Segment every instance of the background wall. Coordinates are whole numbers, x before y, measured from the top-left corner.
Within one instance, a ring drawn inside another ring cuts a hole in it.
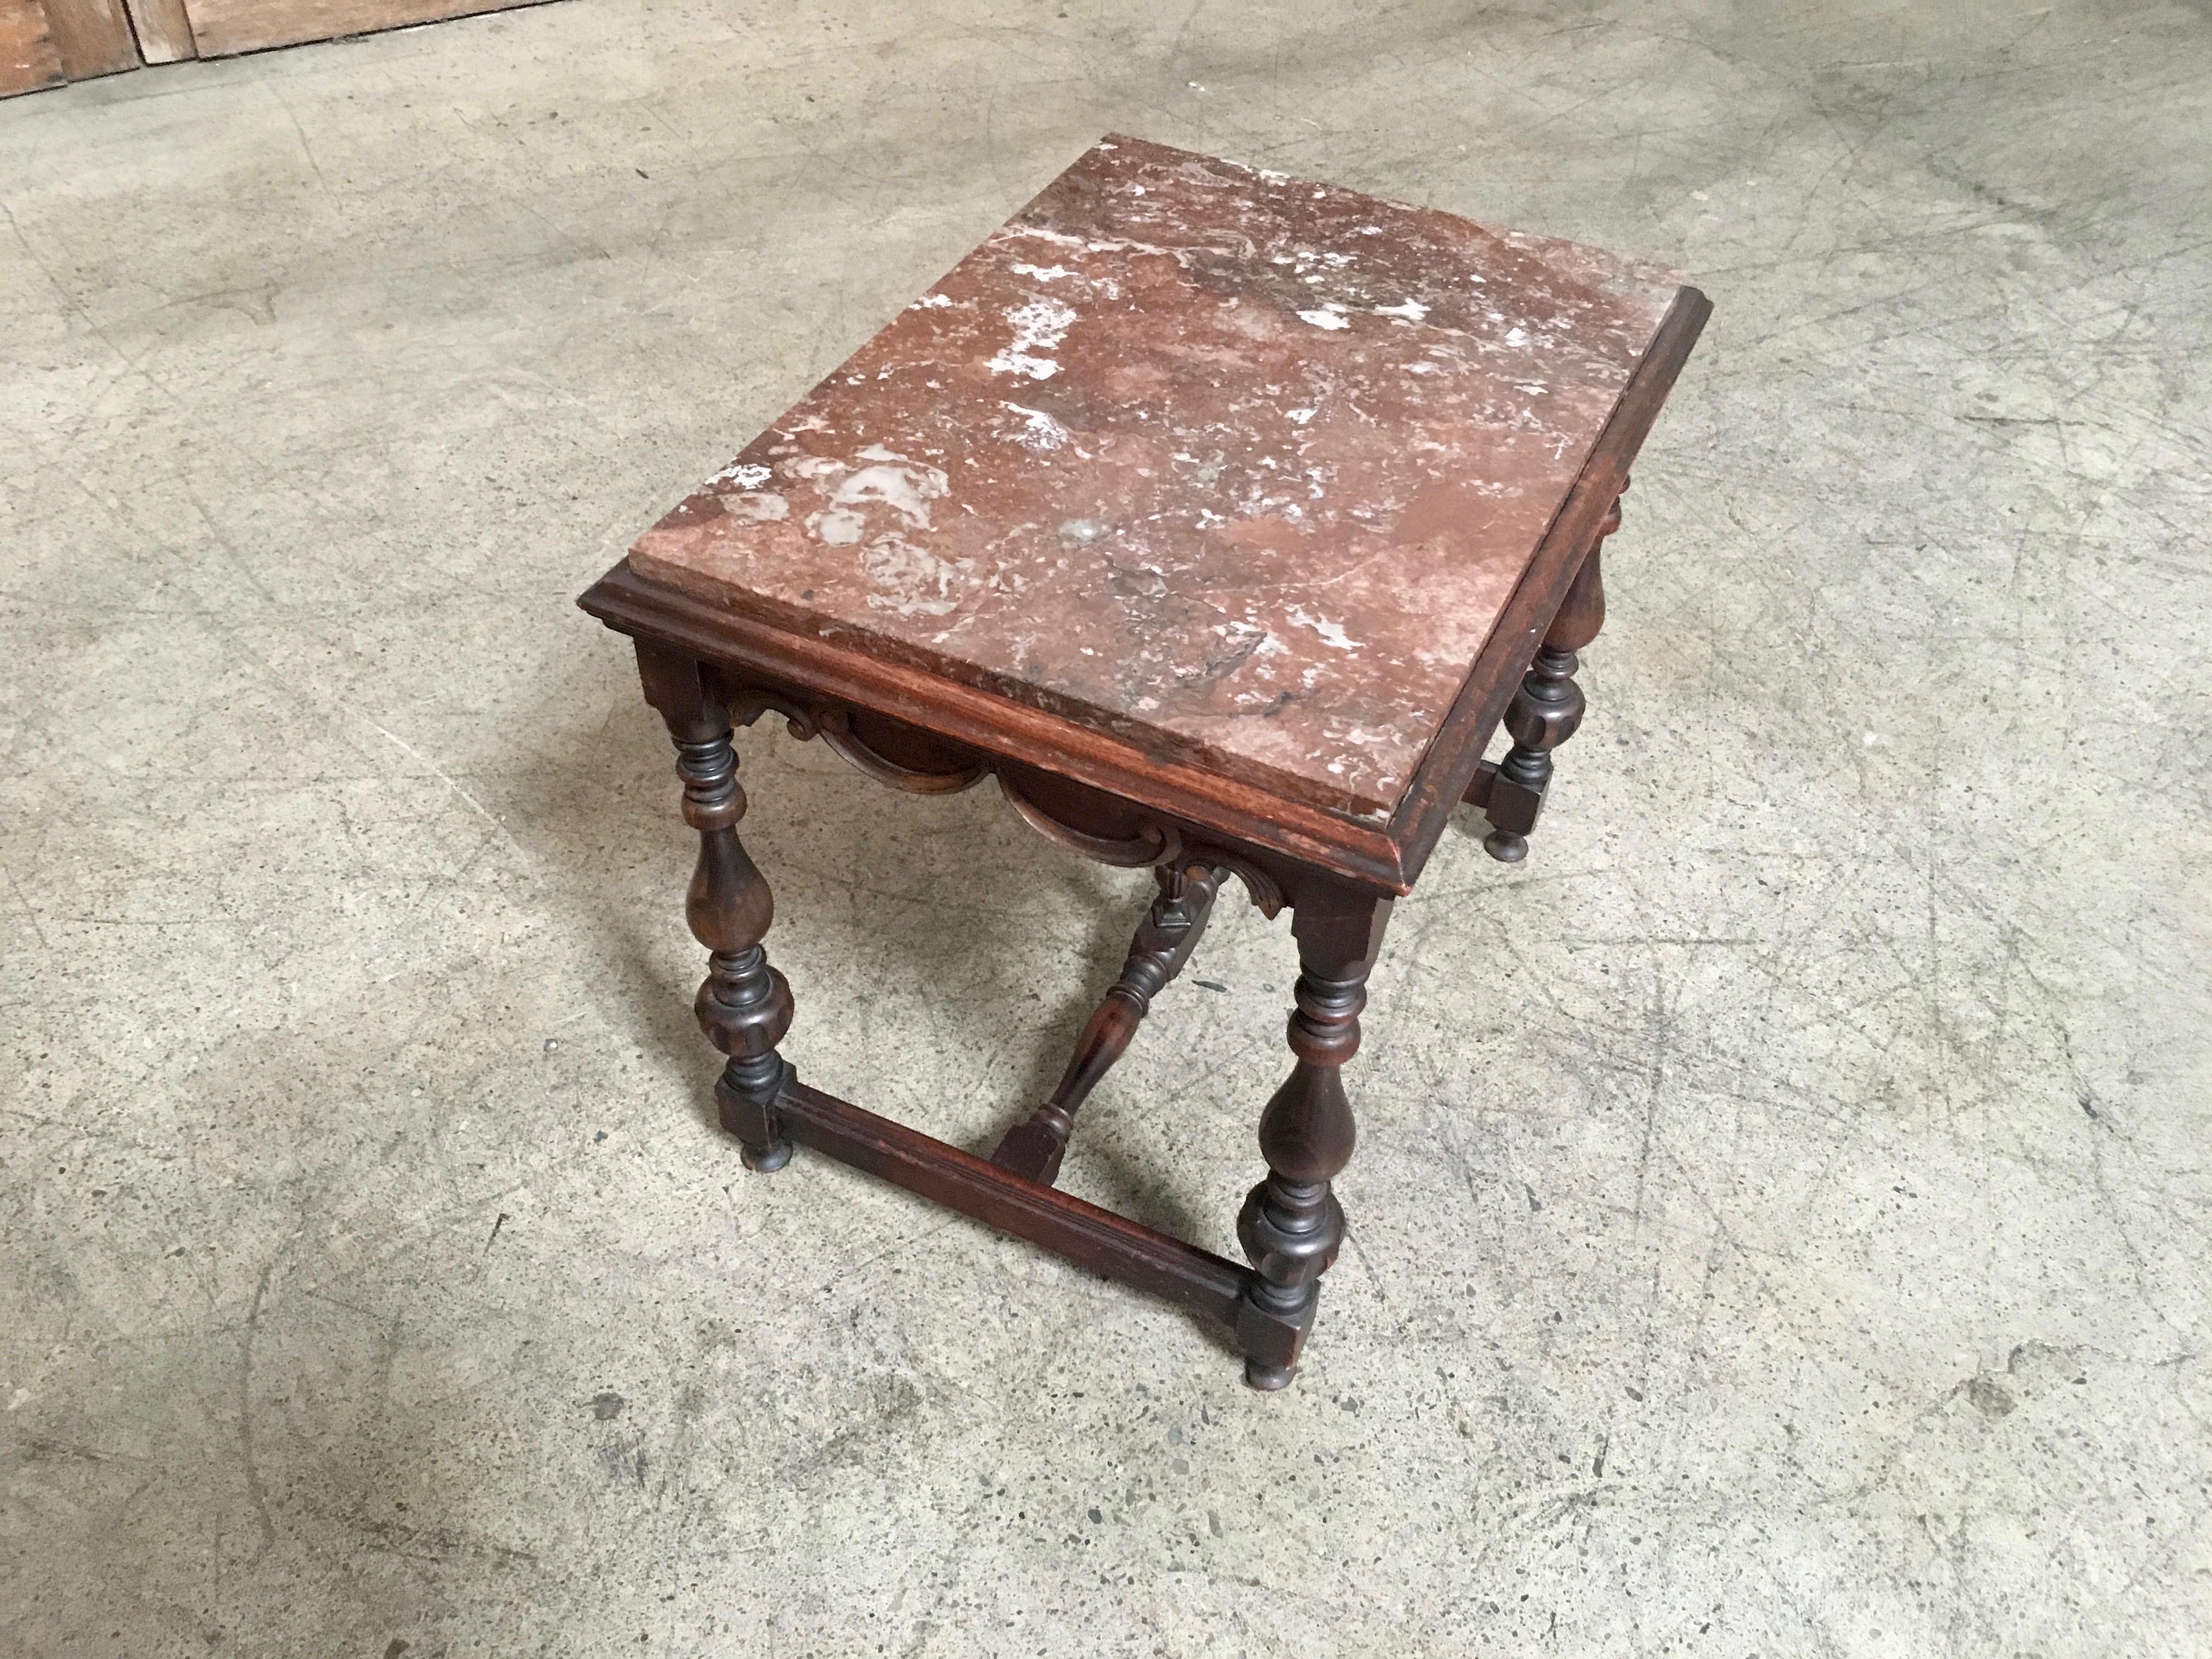
[[[143,67],[327,40],[529,3],[538,0],[0,0],[0,98]]]

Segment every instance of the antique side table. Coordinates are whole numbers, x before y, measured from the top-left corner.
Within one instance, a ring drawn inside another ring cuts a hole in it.
[[[1394,896],[1407,893],[1462,799],[1486,810],[1494,856],[1519,859],[1583,699],[1571,676],[1603,617],[1598,545],[1616,526],[1628,471],[1711,308],[1671,273],[1611,254],[1116,136],[1097,145],[657,526],[580,603],[635,642],[645,695],[676,740],[684,818],[701,838],[686,915],[711,957],[696,1013],[727,1062],[714,1088],[721,1121],[755,1170],[780,1169],[798,1141],[1229,1326],[1260,1389],[1290,1382],[1346,1226],[1332,1184],[1352,1155],[1355,1123],[1340,1080]],[[921,793],[965,789],[987,775],[1041,834],[1088,858],[1155,871],[1158,892],[1054,1095],[981,1158],[807,1086],[777,1051],[794,1015],[792,990],[763,954],[771,893],[736,834],[744,811],[731,731],[772,711],[882,782]],[[1238,1216],[1249,1269],[1054,1189],[1075,1114],[1196,945],[1218,890],[1231,877],[1268,916],[1289,908],[1301,964],[1287,1035],[1295,1065],[1258,1119],[1266,1171]],[[1495,763],[1482,754],[1502,721],[1511,745]]]

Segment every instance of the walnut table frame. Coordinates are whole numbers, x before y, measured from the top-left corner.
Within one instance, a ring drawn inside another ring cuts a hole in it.
[[[1617,526],[1628,471],[1711,308],[1700,294],[1636,261],[1123,138],[1104,140],[641,540],[580,603],[634,641],[645,693],[676,741],[684,817],[700,839],[686,915],[710,958],[696,1012],[727,1062],[714,1088],[721,1121],[755,1170],[779,1170],[799,1142],[1230,1327],[1259,1389],[1291,1381],[1346,1224],[1332,1185],[1352,1155],[1355,1126],[1341,1079],[1393,899],[1407,893],[1462,800],[1486,809],[1493,856],[1519,859],[1544,801],[1554,750],[1581,719],[1576,658],[1603,619],[1599,544]],[[769,713],[900,790],[963,790],[988,775],[1042,834],[1091,859],[1154,870],[1159,890],[1054,1093],[981,1158],[807,1086],[777,1050],[794,1019],[792,989],[765,955],[770,890],[743,847],[732,730]],[[1289,908],[1301,964],[1287,1035],[1295,1065],[1259,1117],[1265,1171],[1238,1216],[1247,1267],[1107,1212],[1054,1187],[1078,1109],[1194,951],[1222,885],[1233,878],[1269,916]],[[1502,721],[1512,744],[1494,764],[1482,753]]]

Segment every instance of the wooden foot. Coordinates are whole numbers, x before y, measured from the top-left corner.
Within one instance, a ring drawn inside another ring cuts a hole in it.
[[[1291,1382],[1315,1317],[1321,1276],[1334,1261],[1345,1234],[1344,1217],[1330,1184],[1352,1156],[1357,1128],[1341,1084],[1340,1067],[1357,1051],[1365,982],[1378,951],[1391,903],[1367,894],[1346,894],[1299,906],[1293,923],[1302,960],[1287,1037],[1297,1061],[1291,1075],[1268,1102],[1258,1134],[1269,1173],[1248,1195],[1239,1216],[1238,1239],[1255,1270],[1238,1305],[1235,1330],[1246,1358],[1246,1381],[1256,1389],[1276,1390]]]
[[[789,1163],[792,1154],[792,1144],[787,1139],[772,1143],[763,1149],[756,1150],[751,1145],[741,1142],[739,1150],[741,1162],[756,1173],[771,1174],[780,1170]]]
[[[1055,1182],[1077,1110],[1130,1044],[1154,997],[1188,963],[1208,921],[1221,878],[1202,863],[1180,868],[1164,866],[1155,871],[1160,890],[1136,932],[1120,975],[1081,1031],[1073,1055],[1048,1101],[1004,1136],[992,1158],[993,1164],[1047,1186]]]
[[[1502,862],[1519,862],[1528,853],[1527,836],[1540,815],[1554,767],[1551,752],[1576,732],[1585,709],[1584,696],[1573,678],[1579,665],[1577,653],[1596,637],[1605,617],[1601,556],[1602,543],[1620,525],[1620,506],[1617,498],[1596,535],[1504,717],[1504,725],[1515,741],[1500,762],[1482,763],[1464,799],[1482,808],[1493,827],[1483,843],[1490,855]]]
[[[693,933],[709,951],[709,969],[695,1001],[695,1012],[707,1036],[728,1060],[714,1090],[721,1126],[739,1140],[744,1161],[755,1170],[770,1172],[787,1163],[791,1151],[776,1110],[777,1097],[790,1078],[790,1067],[775,1051],[793,1019],[792,995],[784,977],[768,963],[761,941],[773,921],[773,896],[735,834],[746,805],[738,780],[726,700],[709,673],[689,655],[639,640],[636,652],[647,701],[664,717],[677,746],[684,819],[700,836],[700,855],[688,890],[686,915]]]
[[[1296,1376],[1295,1366],[1267,1364],[1248,1356],[1245,1367],[1245,1380],[1248,1385],[1258,1392],[1274,1392],[1287,1388]]]

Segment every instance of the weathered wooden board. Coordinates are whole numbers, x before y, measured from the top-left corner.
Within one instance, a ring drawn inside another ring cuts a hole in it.
[[[163,64],[192,58],[198,54],[184,0],[128,0],[130,15],[143,59],[147,64]]]
[[[216,57],[386,29],[509,8],[535,0],[183,0],[198,56]]]
[[[138,67],[141,62],[123,0],[44,0],[49,28],[65,76],[71,81],[92,78]]]
[[[0,97],[63,83],[68,78],[40,0],[0,0]]]

